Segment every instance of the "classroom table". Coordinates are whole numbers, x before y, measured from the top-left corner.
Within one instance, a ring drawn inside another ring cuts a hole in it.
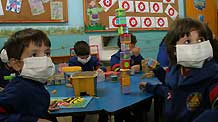
[[[129,94],[122,94],[121,92],[120,85],[119,81],[115,82],[106,80],[101,82],[97,82],[97,96],[92,98],[92,99],[88,105],[84,108],[73,108],[61,109],[57,111],[52,112],[49,114],[56,116],[69,116],[73,114],[74,113],[97,113],[101,111],[106,111],[109,115],[113,115],[114,113],[132,106],[137,104],[138,103],[152,99],[154,97],[152,94],[140,91],[138,86],[140,81],[144,80],[151,83],[158,83],[158,82],[157,78],[153,78],[141,79],[141,77],[142,73],[138,73],[138,74],[131,76],[131,85],[130,89],[131,93]],[[74,88],[69,88],[64,85],[51,85],[47,87],[47,89],[52,97],[67,97],[74,96],[73,89]],[[56,89],[57,93],[52,95],[51,91]],[[155,122],[159,121],[158,117],[155,117]],[[157,114],[156,112],[155,115]]]

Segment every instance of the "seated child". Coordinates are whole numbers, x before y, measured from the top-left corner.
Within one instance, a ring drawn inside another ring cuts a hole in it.
[[[39,30],[31,29],[24,29],[13,34],[7,41],[3,46],[3,50],[5,50],[5,56],[0,58],[3,60],[8,63],[8,64],[14,71],[18,72],[17,76],[11,80],[2,92],[0,92],[0,121],[3,122],[34,122],[41,121],[41,118],[47,118],[48,114],[48,110],[50,101],[50,96],[48,92],[44,86],[46,83],[48,77],[52,76],[55,71],[54,65],[50,57],[50,48],[51,44],[49,39],[46,34]]]
[[[200,115],[211,107],[211,103],[213,103],[214,99],[217,99],[217,96],[213,97],[210,96],[218,91],[218,65],[214,58],[215,57],[213,51],[216,47],[213,42],[212,37],[208,37],[208,31],[204,25],[200,22],[196,20],[189,18],[183,18],[175,21],[168,32],[165,42],[169,58],[169,70],[166,74],[165,79],[162,79],[162,84],[153,84],[146,82],[141,82],[139,85],[140,89],[163,97],[165,101],[164,111],[164,115],[166,122],[191,122]]]
[[[133,55],[131,57],[130,66],[131,64],[131,69],[135,69],[133,70],[137,72],[140,71],[141,67],[141,62],[144,58],[142,57],[140,53],[140,49],[139,47],[135,47],[136,41],[137,43],[136,36],[132,34],[131,35],[131,41],[130,50],[131,50]],[[110,62],[111,70],[114,71],[119,71],[120,69],[120,55],[121,49],[119,50],[114,54],[111,57]],[[121,48],[120,35],[118,38],[117,44],[119,48]]]
[[[75,43],[74,48],[74,49],[76,56],[73,56],[69,61],[69,66],[80,66],[82,67],[82,71],[94,71],[99,70],[106,71],[106,68],[105,67],[101,67],[101,65],[99,61],[96,56],[91,56],[90,52],[90,48],[87,42],[83,41],[79,41]]]

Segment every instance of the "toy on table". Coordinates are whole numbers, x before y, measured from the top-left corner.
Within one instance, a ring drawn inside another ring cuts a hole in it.
[[[107,81],[111,80],[111,76],[113,73],[113,71],[107,71],[109,72],[104,72],[105,78],[105,80],[109,80]]]
[[[75,96],[87,95],[92,96],[97,96],[97,77],[96,79],[97,75],[96,72],[92,71],[86,71],[82,72],[77,72],[72,75],[70,79],[71,80],[73,80],[73,88]]]
[[[95,72],[97,73],[97,82],[105,81],[105,75],[103,71],[99,69]]]
[[[154,69],[158,66],[160,65],[159,62],[154,59],[150,58],[146,58],[144,61],[143,59],[141,63],[142,67],[142,70],[144,73],[141,78],[143,79],[144,78],[149,78],[154,77],[153,69]]]
[[[79,66],[68,66],[66,67],[62,67],[62,71],[64,72],[64,76],[65,82],[67,87],[73,87],[73,80],[71,78],[72,75],[77,72],[81,72],[82,70],[83,69]]]
[[[53,108],[58,108],[56,107],[61,108],[82,108],[86,107],[89,102],[91,101],[92,97],[88,96],[83,96],[85,97],[51,97],[50,107],[51,106],[55,107]]]
[[[52,94],[56,94],[57,92],[57,90],[52,90],[51,92]]]
[[[62,74],[56,74],[48,78],[47,85],[56,85],[65,84],[65,82],[64,75]]]
[[[131,64],[130,66],[131,54],[130,50],[131,42],[131,34],[128,34],[128,28],[126,22],[126,14],[124,9],[118,8],[120,9],[116,9],[116,23],[118,26],[118,33],[120,36],[121,49],[120,56],[120,77],[121,91],[123,94],[127,94],[130,93],[130,70]],[[115,78],[114,79],[115,81]]]
[[[68,64],[66,63],[59,63],[57,67],[57,73],[60,74],[64,73],[63,68],[64,67],[68,67]]]

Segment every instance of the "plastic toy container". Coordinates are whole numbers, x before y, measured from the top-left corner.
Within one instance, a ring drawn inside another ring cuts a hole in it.
[[[97,84],[97,74],[95,72],[91,71],[86,71],[84,72],[77,72],[72,75],[70,79],[71,80],[73,80],[73,84],[74,92],[75,96],[81,96],[86,95],[93,96],[97,96],[97,88],[96,90]]]

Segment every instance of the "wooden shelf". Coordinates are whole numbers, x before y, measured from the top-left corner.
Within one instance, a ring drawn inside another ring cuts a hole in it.
[[[68,63],[70,58],[70,55],[65,55],[67,56],[52,56],[51,58],[54,64],[64,63]]]

